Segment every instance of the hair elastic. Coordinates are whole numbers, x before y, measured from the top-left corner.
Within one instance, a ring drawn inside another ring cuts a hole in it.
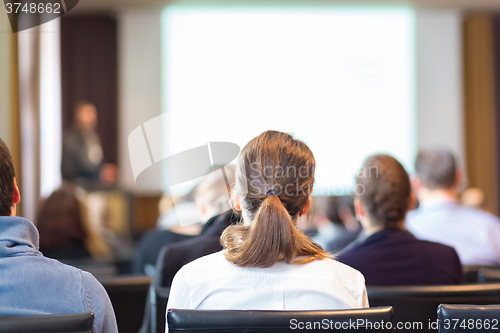
[[[271,195],[276,195],[279,199],[279,196],[276,191],[277,190],[271,189],[267,191],[266,194],[266,198]]]

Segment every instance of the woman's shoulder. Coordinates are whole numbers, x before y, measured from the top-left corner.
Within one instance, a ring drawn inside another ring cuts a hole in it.
[[[349,277],[363,276],[360,272],[353,268],[340,262],[335,259],[320,259],[304,264],[298,264],[290,265],[283,262],[278,262],[268,269],[267,270],[268,272],[275,271],[277,272],[285,270],[285,271],[294,270],[304,271],[312,273],[316,272],[321,274],[330,273],[337,275]],[[215,267],[225,266],[237,269],[242,267],[237,266],[227,260],[224,255],[224,251],[220,251],[215,253],[201,257],[185,265],[182,269],[187,270],[213,269]],[[248,269],[253,269],[250,267],[245,267]]]
[[[326,275],[323,276],[338,280],[341,279],[345,279],[349,280],[356,279],[354,280],[362,279],[364,283],[364,278],[362,274],[357,270],[335,259],[324,259],[320,260],[316,260],[307,264],[304,268],[311,271],[314,270]]]
[[[180,271],[184,272],[187,271],[197,271],[201,272],[209,270],[213,270],[215,268],[220,266],[231,265],[225,258],[223,254],[223,251],[219,251],[199,258],[193,261],[188,263],[182,267]]]
[[[183,266],[179,272],[185,280],[194,283],[230,275],[259,276],[263,278],[277,277],[284,278],[302,278],[322,280],[328,280],[335,284],[339,284],[353,290],[359,287],[364,287],[365,282],[364,277],[359,271],[334,259],[322,259],[303,264],[287,264],[283,262],[279,262],[268,268],[240,267],[226,260],[223,250],[197,259]]]
[[[334,259],[324,259],[322,260],[317,260],[311,263],[317,266],[317,269],[321,270],[325,276],[329,278],[333,283],[340,285],[351,291],[353,293],[361,295],[366,288],[365,283],[365,278],[361,272],[349,266]]]

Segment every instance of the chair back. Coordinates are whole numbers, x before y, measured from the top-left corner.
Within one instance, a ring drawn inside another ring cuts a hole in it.
[[[483,306],[471,305],[461,305],[441,304],[438,308],[439,333],[475,332],[476,333],[489,332],[500,329],[500,305],[487,305]]]
[[[170,291],[170,288],[166,287],[160,287],[156,286],[152,283],[150,287],[151,317],[151,333],[161,333],[165,332],[166,319],[165,316],[168,299]]]
[[[478,282],[483,283],[492,283],[494,282],[499,283],[500,281],[500,267],[490,268],[492,267],[483,267],[478,270]]]
[[[458,304],[474,304],[479,305],[496,304],[500,304],[500,284],[475,284],[473,285],[441,286],[416,286],[394,287],[371,287],[367,288],[370,306],[393,306],[395,313],[395,322],[394,331],[412,331],[422,333],[428,333],[435,332],[437,328],[437,314],[436,309],[441,303]],[[408,326],[398,328],[398,322]]]
[[[328,330],[360,332],[392,332],[393,312],[392,307],[380,307],[379,308],[336,310],[302,311],[271,311],[227,310],[188,310],[168,309],[167,316],[169,333],[181,332],[186,333],[194,332],[201,333],[229,332],[234,333],[260,333],[264,332],[283,333],[302,331],[313,332],[324,332]]]
[[[117,276],[117,277],[102,279],[100,281],[106,290],[109,296],[114,309],[118,326],[119,333],[137,333],[141,326],[143,318],[145,304],[151,280],[151,276]]]
[[[478,273],[479,269],[484,266],[478,265],[463,265],[462,268],[464,275],[465,279],[465,283],[470,284],[479,282],[478,281]]]
[[[31,333],[35,332],[40,333],[65,333],[69,332],[76,333],[89,333],[93,332],[93,327],[94,317],[93,313],[82,313],[78,314],[68,314],[46,315],[20,316],[10,316],[0,317],[0,333]]]

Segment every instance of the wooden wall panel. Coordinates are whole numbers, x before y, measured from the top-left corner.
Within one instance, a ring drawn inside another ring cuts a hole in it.
[[[14,164],[16,175],[16,180],[19,188],[22,188],[21,147],[20,118],[19,87],[19,73],[18,50],[18,34],[11,34],[10,60],[10,116],[11,114],[10,120],[11,130],[10,149]],[[22,200],[21,203],[17,205],[17,215],[22,217]]]
[[[484,191],[487,199],[489,208],[493,213],[498,214],[498,160],[496,130],[497,121],[496,116],[494,67],[493,21],[491,16],[487,14],[469,14],[464,21],[464,109],[466,156],[466,161],[468,173],[469,186],[478,187]]]

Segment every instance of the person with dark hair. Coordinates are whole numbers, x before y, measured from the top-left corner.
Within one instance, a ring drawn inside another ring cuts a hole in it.
[[[481,210],[460,205],[458,201],[458,194],[462,176],[452,153],[446,150],[439,149],[437,150],[426,150],[419,152],[415,164],[416,175],[413,181],[413,187],[420,204],[418,208],[408,214],[407,227],[415,236],[421,239],[442,243],[453,247],[457,252],[463,265],[500,265],[500,219],[496,216]]]
[[[331,238],[326,247],[326,250],[330,252],[334,252],[344,248],[358,237],[362,231],[362,227],[359,222],[355,219],[354,212],[354,200],[352,196],[332,196],[328,198],[326,211],[325,212],[328,219],[335,227],[336,231],[334,237]]]
[[[70,184],[63,184],[60,188],[54,191],[44,202],[39,212],[36,225],[39,232],[40,242],[40,251],[47,257],[61,260],[85,258],[86,257],[109,257],[111,254],[111,250],[97,230],[95,230],[88,217],[87,207],[78,197],[76,193],[76,188]]]
[[[93,187],[97,184],[109,185],[115,182],[117,174],[117,169],[115,165],[107,163],[103,164],[103,153],[100,138],[96,131],[97,125],[97,110],[95,106],[89,102],[79,102],[75,107],[74,116],[74,128],[66,132],[63,138],[62,160],[61,165],[62,178],[67,181],[76,182],[82,186],[89,187]]]
[[[5,143],[0,138],[0,271],[2,303],[0,310],[0,316],[38,315],[51,314],[64,314],[88,312],[94,313],[95,318],[93,332],[111,333],[118,332],[114,311],[109,298],[103,286],[89,273],[63,264],[58,261],[44,257],[38,250],[39,240],[38,230],[29,220],[16,216],[16,207],[21,199],[16,179],[11,155]]]
[[[355,210],[364,230],[364,238],[358,239],[338,255],[340,261],[360,271],[365,277],[367,285],[376,286],[459,284],[465,282],[460,261],[454,249],[441,244],[419,240],[405,229],[405,215],[414,202],[409,177],[402,165],[395,159],[388,155],[379,154],[369,157],[364,164],[356,179],[356,185]]]
[[[314,180],[315,158],[307,145],[285,133],[274,131],[267,131],[253,139],[243,148],[237,161],[236,180],[232,195],[235,209],[241,211],[243,219],[241,223],[229,226],[220,237],[224,250],[198,259],[184,266],[174,277],[167,308],[190,309],[244,309],[267,310],[309,310],[358,308],[369,307],[363,275],[357,271],[330,258],[329,254],[298,230],[296,224],[299,217],[308,213],[311,203],[311,196]]]

